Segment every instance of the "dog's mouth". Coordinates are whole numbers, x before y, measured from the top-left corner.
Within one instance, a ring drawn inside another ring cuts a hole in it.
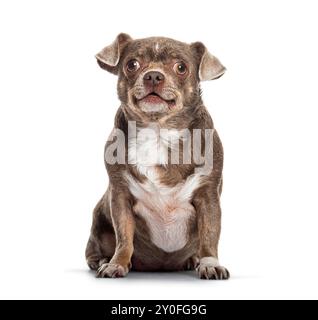
[[[174,99],[164,99],[162,96],[155,92],[151,92],[148,94],[141,99],[137,99],[138,104],[146,104],[151,106],[152,105],[165,105],[170,109],[174,108],[176,105],[176,100]]]

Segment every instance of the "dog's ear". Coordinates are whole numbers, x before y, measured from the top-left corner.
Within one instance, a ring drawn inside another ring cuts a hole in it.
[[[198,75],[200,80],[203,81],[218,79],[220,77],[225,73],[226,69],[217,58],[210,53],[206,48],[203,43],[199,42],[195,42],[190,45],[198,64]]]
[[[95,56],[100,67],[112,73],[117,75],[118,73],[118,64],[123,50],[126,46],[132,39],[129,35],[124,33],[120,33],[113,42],[113,43],[109,45],[104,48],[98,53]]]

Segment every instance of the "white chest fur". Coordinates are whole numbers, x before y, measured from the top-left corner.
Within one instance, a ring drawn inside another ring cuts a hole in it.
[[[155,165],[167,165],[166,150],[169,145],[161,142],[159,146],[157,139],[150,135],[148,138],[144,135],[140,141],[129,143],[130,159],[135,156],[135,164],[139,172],[148,178],[142,184],[129,175],[126,176],[129,184],[130,191],[137,200],[134,208],[135,212],[145,220],[150,231],[150,235],[153,243],[158,247],[167,252],[172,252],[183,248],[186,244],[188,240],[188,224],[190,216],[195,212],[194,208],[190,202],[192,198],[193,191],[200,185],[201,179],[201,175],[197,174],[191,175],[183,182],[178,184],[173,187],[168,187],[159,183]],[[173,136],[168,139],[172,142],[178,140],[176,132],[172,132]]]
[[[140,173],[146,175],[150,179],[152,179],[152,169],[157,165],[162,165],[164,166],[168,164],[168,147],[173,148],[179,141],[181,133],[177,130],[160,130],[154,123],[148,127],[144,128],[137,128],[136,136],[133,136],[128,142],[128,163],[135,165]]]

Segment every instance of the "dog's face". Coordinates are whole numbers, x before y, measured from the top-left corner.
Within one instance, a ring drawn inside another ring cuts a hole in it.
[[[102,50],[96,57],[100,66],[108,71],[118,75],[118,94],[121,101],[130,113],[136,114],[145,119],[149,118],[153,120],[168,116],[186,108],[190,108],[200,102],[200,90],[199,81],[217,79],[225,72],[224,66],[213,56],[208,52],[203,44],[199,42],[188,44],[166,38],[157,37],[135,40],[126,34],[119,34],[113,43]]]

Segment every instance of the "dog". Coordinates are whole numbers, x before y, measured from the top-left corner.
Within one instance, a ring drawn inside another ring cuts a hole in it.
[[[163,37],[154,37],[134,40],[128,34],[120,33],[113,42],[95,55],[99,66],[109,72],[118,75],[117,93],[121,103],[114,120],[114,129],[105,145],[105,163],[109,178],[108,189],[94,209],[91,231],[86,250],[87,265],[96,272],[96,277],[124,277],[130,269],[138,271],[161,271],[196,270],[200,279],[228,279],[230,275],[227,269],[220,265],[218,258],[218,243],[220,235],[221,221],[220,197],[222,189],[223,148],[210,116],[202,101],[200,85],[200,81],[212,80],[221,77],[226,69],[216,57],[211,54],[200,41],[189,44]]]

